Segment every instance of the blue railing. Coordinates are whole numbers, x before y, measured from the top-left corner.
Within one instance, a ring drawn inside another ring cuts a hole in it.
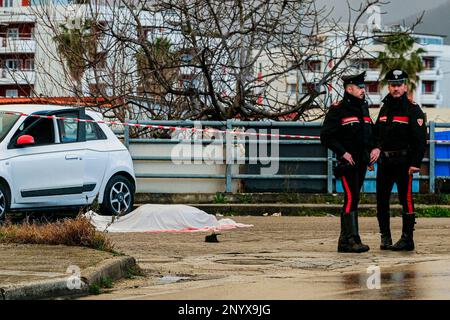
[[[334,158],[332,152],[328,149],[326,157],[252,157],[244,156],[245,161],[256,160],[260,161],[275,160],[281,162],[295,162],[300,163],[311,162],[322,162],[327,164],[324,174],[311,175],[307,174],[295,174],[291,175],[281,174],[274,175],[260,174],[249,174],[233,173],[233,166],[240,166],[232,161],[226,161],[231,153],[230,147],[227,143],[225,150],[225,159],[220,158],[210,160],[224,161],[226,165],[225,174],[195,174],[191,173],[175,174],[153,172],[136,174],[136,178],[169,178],[178,179],[182,178],[197,179],[225,179],[226,192],[232,192],[232,181],[236,179],[302,179],[325,180],[328,193],[333,193],[334,178],[332,172]],[[255,129],[288,128],[301,128],[320,129],[322,123],[314,122],[293,122],[263,121],[259,122],[253,121],[239,121],[235,120],[219,121],[139,121],[131,120],[127,123],[137,124],[183,127],[193,127],[200,124],[202,128],[208,127],[223,130],[231,130],[242,127]],[[435,171],[436,163],[450,162],[450,158],[435,158],[435,146],[443,144],[450,144],[450,142],[435,142],[435,128],[450,128],[450,123],[441,123],[429,122],[429,158],[424,158],[423,163],[429,163],[429,175],[415,175],[414,179],[429,181],[429,193],[435,193],[435,182],[436,178],[450,179],[450,176],[436,176]],[[177,139],[145,138],[130,138],[128,125],[124,130],[124,144],[129,148],[130,144],[136,143],[155,144],[177,144],[181,143],[222,144],[222,141],[212,140],[204,140],[198,141],[190,139],[181,140]],[[147,156],[133,156],[133,160],[163,161],[182,160],[192,161],[199,160],[195,157],[175,158],[168,156],[145,155]],[[320,140],[292,139],[280,139],[274,142],[283,145],[320,145]],[[256,141],[246,139],[238,142],[247,144],[256,143]],[[373,180],[377,177],[368,175],[366,179]]]

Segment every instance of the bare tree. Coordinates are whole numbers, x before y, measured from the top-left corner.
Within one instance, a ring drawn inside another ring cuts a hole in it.
[[[364,23],[369,7],[384,4],[378,0],[370,0],[356,8],[349,6],[349,21],[335,20],[330,15],[332,8],[317,7],[314,0],[231,0],[227,1],[207,0],[105,0],[78,5],[83,22],[79,26],[79,30],[86,27],[85,21],[93,22],[87,28],[91,43],[80,48],[71,48],[64,43],[61,31],[62,13],[59,20],[47,10],[39,10],[40,18],[58,43],[58,61],[67,74],[72,74],[69,60],[82,61],[86,91],[74,85],[71,92],[78,95],[102,97],[110,101],[114,116],[122,120],[127,116],[131,118],[172,119],[211,119],[222,120],[234,118],[247,119],[299,119],[311,109],[326,107],[333,83],[349,68],[348,61],[353,61],[364,52],[364,46],[373,38],[387,35],[368,31]],[[289,77],[297,79],[289,87],[286,81]],[[413,24],[405,33],[410,33]],[[96,50],[91,49],[94,42]]]

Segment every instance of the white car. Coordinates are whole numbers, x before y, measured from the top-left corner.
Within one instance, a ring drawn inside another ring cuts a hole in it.
[[[132,210],[136,183],[131,156],[126,148],[106,124],[96,122],[102,120],[101,114],[79,108],[48,105],[27,105],[0,105],[0,220],[4,219],[8,210],[17,210],[70,207],[79,207],[92,203],[97,195],[103,212],[110,215],[123,214]],[[29,114],[95,120],[95,122],[80,122],[72,120],[60,120],[53,118],[40,118],[3,113],[7,111]]]

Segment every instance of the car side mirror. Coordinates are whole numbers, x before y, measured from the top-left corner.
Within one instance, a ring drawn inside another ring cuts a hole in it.
[[[35,142],[34,138],[30,135],[21,135],[23,136],[19,136],[16,143],[17,146],[25,146],[34,145],[35,143]]]

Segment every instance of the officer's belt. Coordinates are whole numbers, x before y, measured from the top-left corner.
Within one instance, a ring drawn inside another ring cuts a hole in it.
[[[403,156],[407,156],[408,155],[408,151],[406,150],[397,150],[395,151],[383,151],[383,153],[387,158]]]

